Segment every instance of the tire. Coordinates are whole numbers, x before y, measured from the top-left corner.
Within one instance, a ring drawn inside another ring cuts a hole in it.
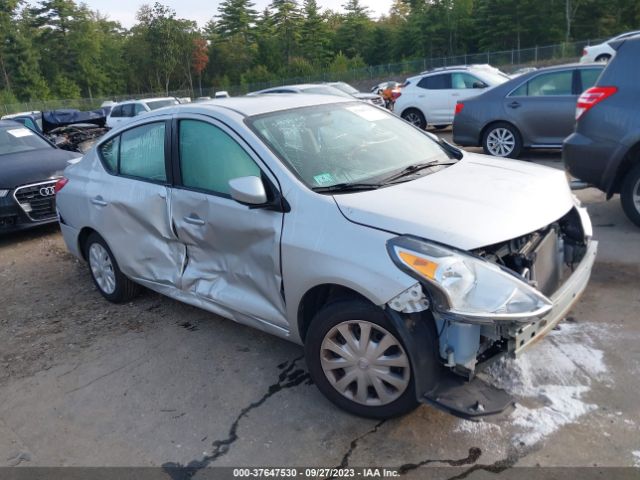
[[[621,202],[623,210],[629,219],[636,225],[640,227],[640,164],[638,164],[628,172],[623,182],[621,193]]]
[[[415,108],[409,108],[404,110],[401,116],[404,120],[423,130],[426,129],[427,123],[426,119],[423,113],[419,110]]]
[[[403,415],[415,409],[419,404],[416,398],[413,373],[408,354],[394,328],[382,309],[360,300],[343,300],[326,306],[315,315],[306,337],[305,355],[311,377],[322,393],[337,406],[356,415],[370,418],[383,419]],[[366,345],[378,344],[380,349],[388,345],[384,350],[369,350],[369,354],[358,351],[357,344],[368,329],[370,338]],[[335,365],[347,365],[344,369]],[[344,379],[352,379],[348,384]]]
[[[95,232],[90,234],[85,243],[84,247],[85,257],[89,265],[89,269],[95,286],[105,299],[113,303],[123,303],[128,301],[135,297],[139,291],[139,286],[126,277],[120,270],[114,257],[109,247],[101,236]]]
[[[439,130],[441,130],[446,128],[450,125],[446,124],[444,125],[434,125],[434,129]]]
[[[493,156],[513,158],[518,158],[522,150],[522,142],[520,132],[512,125],[505,122],[500,122],[490,125],[483,134],[482,142],[482,146],[485,153]]]
[[[602,54],[595,58],[596,63],[597,62],[603,62],[607,63],[611,59],[611,55],[607,54]]]

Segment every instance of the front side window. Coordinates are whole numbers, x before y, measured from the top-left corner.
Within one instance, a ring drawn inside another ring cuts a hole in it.
[[[123,107],[120,105],[118,106],[113,107],[111,114],[111,117],[118,118],[123,117]]]
[[[456,72],[452,74],[452,89],[466,89],[483,88],[487,86],[484,82],[480,80],[476,77],[470,74],[462,72]]]
[[[231,137],[218,127],[205,122],[194,120],[181,120],[179,126],[180,152],[180,168],[183,186],[223,195],[230,195],[229,180],[240,177],[261,175],[260,169],[243,148]]]
[[[142,125],[123,132],[120,136],[119,174],[136,177],[157,182],[166,182],[165,157],[165,122]]]
[[[426,135],[398,117],[367,104],[348,102],[344,103],[307,107],[261,115],[250,119],[249,123],[259,136],[278,156],[309,188],[330,187],[344,183],[366,183],[379,181],[406,167],[426,162],[451,161],[443,149]]]
[[[567,70],[569,71],[553,72],[536,76],[521,86],[512,93],[511,96],[555,96],[572,95],[573,75],[573,70]]]

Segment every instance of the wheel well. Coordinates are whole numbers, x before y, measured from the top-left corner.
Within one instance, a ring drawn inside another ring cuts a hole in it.
[[[89,227],[84,227],[80,232],[78,236],[78,244],[80,253],[82,257],[85,261],[87,260],[85,254],[85,243],[88,238],[90,234],[95,232],[95,230]]]
[[[622,188],[622,185],[627,174],[634,166],[640,162],[640,141],[632,147],[628,151],[617,170],[615,179],[610,188],[608,193],[611,194],[620,192]]]
[[[338,284],[324,284],[314,287],[306,292],[301,301],[298,308],[298,329],[300,338],[304,341],[309,327],[316,313],[325,306],[338,300],[353,299],[351,300],[359,299],[371,303],[366,297],[352,289]]]
[[[512,123],[508,121],[500,120],[494,120],[484,126],[480,132],[479,140],[478,145],[483,146],[483,141],[485,134],[489,128],[497,124],[506,124],[514,128],[517,133],[520,137],[521,142],[522,140],[522,135],[518,127]]]

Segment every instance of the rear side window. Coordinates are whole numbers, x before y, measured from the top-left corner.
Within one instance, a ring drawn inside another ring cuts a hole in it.
[[[583,69],[579,70],[581,85],[581,91],[584,91],[594,86],[598,78],[602,72],[602,69]]]
[[[165,122],[158,122],[140,126],[130,129],[102,144],[98,149],[106,169],[112,173],[135,177],[140,179],[163,183],[167,181],[165,165]]]
[[[134,109],[134,113],[136,116],[146,112],[146,109],[140,104],[135,104]]]
[[[116,173],[118,168],[118,158],[119,152],[120,136],[118,136],[105,143],[100,146],[100,153],[108,170],[113,173]]]
[[[434,75],[427,77],[422,78],[418,83],[417,86],[424,89],[434,90],[441,89],[451,89],[451,74],[440,74],[438,75]]]
[[[182,184],[186,187],[228,196],[230,192],[228,183],[231,179],[248,176],[260,176],[261,172],[259,168],[243,148],[232,138],[218,127],[201,121],[191,120],[182,120],[179,127],[180,147],[180,169],[182,177]]]
[[[512,92],[510,96],[555,96],[572,95],[573,75],[573,70],[554,72],[536,76]]]

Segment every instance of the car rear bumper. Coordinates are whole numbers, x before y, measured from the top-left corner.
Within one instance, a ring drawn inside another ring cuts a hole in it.
[[[626,148],[622,145],[613,141],[599,138],[595,139],[576,132],[566,138],[563,144],[563,159],[565,167],[570,174],[578,179],[589,183],[608,193],[613,186],[618,165],[626,152]]]
[[[590,241],[583,259],[571,275],[565,282],[551,297],[553,304],[552,310],[543,318],[514,330],[508,349],[517,356],[546,335],[563,319],[579,299],[587,286],[596,257],[598,242]]]
[[[481,146],[480,135],[481,128],[480,125],[467,118],[464,117],[464,112],[454,117],[453,126],[453,142],[457,145],[466,147],[469,146]]]

